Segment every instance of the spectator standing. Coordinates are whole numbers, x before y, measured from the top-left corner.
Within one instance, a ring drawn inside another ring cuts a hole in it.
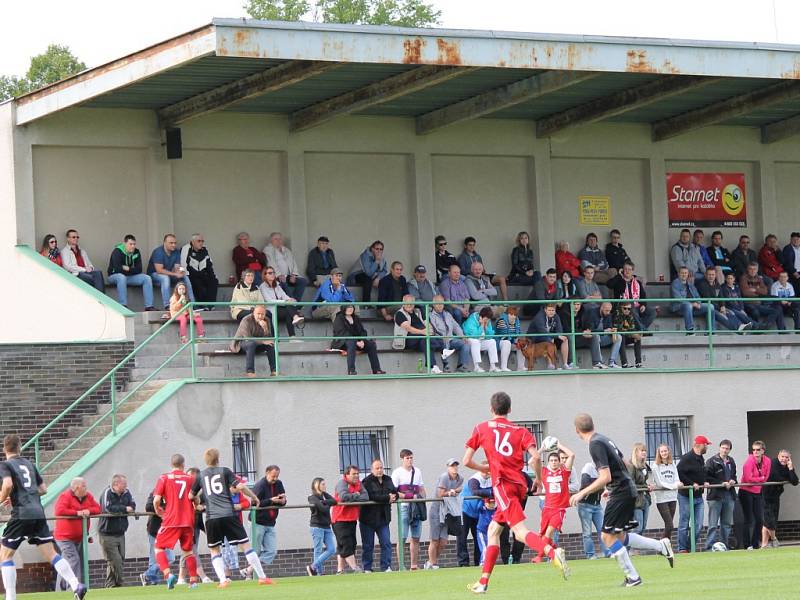
[[[724,302],[712,302],[712,309],[714,317],[713,322],[721,325],[730,330],[742,332],[751,327],[750,323],[742,323],[733,311],[728,309]],[[696,287],[701,298],[720,298],[722,294],[722,286],[717,279],[717,268],[712,265],[706,268],[705,278],[697,282]]]
[[[704,435],[695,436],[692,448],[680,458],[677,467],[680,480],[683,487],[678,491],[679,511],[678,544],[679,552],[688,552],[690,548],[689,528],[690,522],[690,511],[694,510],[694,531],[695,545],[698,541],[702,530],[704,513],[703,492],[706,485],[706,475],[703,457],[710,442]],[[690,505],[689,488],[693,488],[693,505]]]
[[[181,260],[181,253],[177,251],[177,240],[173,234],[165,234],[162,245],[153,250],[148,263],[147,274],[151,277],[153,284],[159,286],[161,290],[163,309],[168,310],[173,285],[182,280],[186,284],[189,297],[193,303],[195,299],[193,289],[185,267]]]
[[[308,284],[308,280],[299,273],[299,269],[291,250],[283,242],[283,235],[279,232],[272,232],[270,236],[270,242],[264,249],[264,253],[267,259],[267,265],[273,268],[281,286],[288,295],[297,301],[301,301],[304,292]]]
[[[79,233],[74,229],[70,229],[66,231],[67,244],[61,251],[61,258],[63,266],[66,270],[104,294],[104,283],[102,273],[95,269],[85,250],[81,249],[78,244],[80,237]]]
[[[197,302],[216,302],[219,283],[215,274],[211,257],[202,234],[196,233],[191,236],[189,243],[183,246],[180,257],[180,264],[185,267]]]
[[[403,502],[400,506],[400,519],[401,523],[399,539],[397,544],[398,562],[404,549],[405,541],[410,535],[410,570],[417,570],[418,566],[419,544],[422,528],[423,512],[427,519],[427,512],[416,507],[425,506],[424,504]],[[391,479],[398,492],[398,499],[409,500],[426,498],[426,492],[421,471],[414,467],[414,455],[410,449],[401,449],[400,454],[401,465],[393,470]]]
[[[664,523],[663,538],[671,539],[674,528],[674,519],[678,495],[678,488],[680,484],[680,479],[676,465],[673,459],[672,452],[667,444],[661,444],[658,448],[652,470],[654,488],[653,497],[658,511]]]
[[[690,279],[690,274],[689,269],[685,266],[680,266],[677,271],[677,278],[672,281],[671,286],[671,296],[674,298],[683,298],[683,301],[673,302],[670,309],[673,314],[682,315],[684,322],[684,327],[687,335],[694,335],[694,317],[702,315],[703,311],[701,303],[699,301],[700,295],[694,284]]]
[[[318,476],[312,480],[311,490],[312,494],[308,497],[308,501],[311,506],[310,529],[313,546],[313,562],[305,567],[309,576],[324,575],[324,563],[336,553],[335,541],[331,526],[331,508],[337,504],[336,498],[327,493],[326,481]]]
[[[131,234],[126,234],[122,243],[116,246],[112,251],[108,268],[109,282],[116,286],[119,303],[127,307],[127,286],[137,286],[142,288],[145,311],[155,310],[153,306],[153,298],[152,279],[142,272],[142,261],[141,254],[136,245],[136,238]]]
[[[781,311],[786,315],[791,315],[793,319],[794,327],[796,334],[800,328],[800,303],[791,301],[788,299],[795,297],[794,289],[789,282],[789,274],[784,271],[779,274],[777,281],[773,283],[770,291],[770,295],[776,297],[784,299],[780,302]]]
[[[104,490],[100,497],[99,505],[102,513],[116,514],[121,516],[105,517],[100,517],[98,527],[101,546],[107,565],[105,588],[122,587],[124,579],[125,544],[125,533],[128,528],[128,514],[135,511],[136,504],[127,486],[127,478],[119,473],[112,476],[111,485]]]
[[[426,323],[420,310],[414,306],[414,297],[408,294],[402,297],[403,305],[396,312],[394,318],[394,333],[393,348],[421,352],[424,364],[428,366],[428,358],[427,347],[430,347],[430,355],[433,359],[434,353],[443,351],[444,345],[442,339],[432,338],[426,343],[425,337],[431,333],[430,326]],[[434,363],[430,372],[439,374],[441,370]]]
[[[455,459],[449,459],[446,463],[447,470],[437,478],[435,492],[436,498],[441,498],[442,502],[433,502],[430,506],[429,514],[430,536],[430,541],[428,549],[428,558],[423,567],[428,570],[439,568],[438,562],[440,554],[444,551],[450,534],[446,517],[451,515],[460,522],[461,510],[457,498],[463,489],[464,479],[458,472],[459,462]]]
[[[255,353],[260,352],[266,352],[271,376],[277,375],[274,346],[274,339],[246,339],[250,338],[274,338],[271,322],[267,319],[265,306],[259,305],[253,309],[252,314],[245,317],[241,320],[230,346],[231,351],[235,353],[246,353],[246,377],[256,377],[255,368]]]
[[[205,334],[203,321],[200,315],[192,309],[183,310],[188,303],[186,284],[179,282],[175,287],[173,294],[170,300],[170,318],[176,318],[179,324],[179,333],[181,343],[187,343],[188,339],[187,334],[187,329],[190,318],[194,321],[198,338],[204,338]]]
[[[730,256],[731,266],[738,279],[741,278],[747,271],[748,265],[754,262],[758,265],[756,252],[750,249],[750,238],[746,234],[739,237],[739,244],[733,251]]]
[[[742,485],[739,489],[739,498],[744,516],[744,539],[741,545],[750,550],[760,548],[764,515],[764,507],[762,491],[763,487],[761,484],[769,480],[771,468],[771,461],[765,455],[766,446],[763,441],[758,440],[751,443],[752,452],[744,462],[741,479]]]
[[[764,244],[757,255],[761,273],[775,282],[781,273],[785,271],[782,265],[782,253],[779,247],[777,238],[773,233],[766,236]]]
[[[583,548],[586,558],[591,560],[599,558],[595,551],[593,536],[593,526],[597,533],[601,551],[604,556],[609,557],[610,553],[602,540],[602,532],[604,511],[601,502],[602,491],[596,491],[584,497],[576,504],[581,525]],[[592,485],[598,477],[597,468],[591,460],[585,464],[580,475],[580,490]]]
[[[614,317],[613,326],[622,337],[622,341],[620,347],[620,357],[622,364],[622,368],[629,368],[633,366],[640,369],[642,366],[641,343],[642,334],[637,332],[639,328],[636,322],[632,304],[624,303],[620,303]],[[633,346],[635,363],[632,365],[628,362],[626,348],[629,344]]]
[[[363,502],[368,501],[368,496],[359,479],[359,470],[357,466],[351,465],[345,468],[344,477],[336,484],[334,496],[337,503],[331,510],[331,520],[334,534],[337,541],[337,574],[342,574],[348,565],[353,572],[361,572],[361,568],[357,566],[355,558],[356,544],[356,528],[360,513],[360,506],[342,506],[343,503]]]
[[[485,266],[484,260],[476,250],[476,238],[469,236],[464,239],[464,249],[462,253],[458,258],[458,263],[462,273],[467,274],[472,273],[471,263],[478,262]],[[506,277],[500,276],[493,272],[487,272],[484,266],[483,274],[487,276],[490,282],[500,288],[500,294],[504,300],[508,298],[507,281]]]
[[[246,232],[240,232],[237,237],[237,245],[232,252],[232,259],[234,263],[237,280],[242,280],[243,273],[246,269],[250,269],[254,273],[256,286],[261,283],[261,273],[263,268],[267,266],[267,259],[263,252],[250,245],[250,235]]]
[[[367,353],[373,374],[386,374],[381,368],[375,341],[367,339],[367,332],[355,311],[355,306],[350,304],[344,306],[342,311],[337,314],[333,322],[333,335],[335,339],[331,341],[331,347],[340,350],[346,350],[348,375],[356,375],[356,358],[358,351]],[[363,339],[341,339],[344,338],[357,338]]]
[[[307,273],[310,283],[316,287],[320,287],[330,275],[334,269],[338,267],[333,249],[330,246],[329,238],[325,236],[320,236],[317,241],[317,245],[309,251],[307,262]]]
[[[774,324],[780,330],[786,330],[783,312],[783,308],[779,302],[769,302],[753,301],[745,303],[744,310],[759,322],[755,327],[760,330],[769,328]],[[764,277],[758,274],[758,262],[751,262],[745,274],[740,277],[739,284],[743,297],[752,298],[769,297],[769,288]]]
[[[270,303],[275,303],[274,308],[277,312],[278,318],[284,320],[287,331],[288,337],[295,337],[295,327],[300,325],[304,322],[304,318],[292,304],[296,301],[294,298],[288,295],[278,281],[277,274],[272,266],[268,266],[264,270],[262,274],[263,281],[259,287],[263,300]]]
[[[689,229],[682,229],[680,233],[679,240],[670,248],[670,258],[672,270],[677,277],[681,267],[686,267],[693,280],[703,278],[706,266],[700,254],[698,246],[691,242],[691,233]]]
[[[258,508],[268,508],[268,510],[256,510],[256,533],[254,543],[254,548],[263,566],[271,565],[277,553],[277,546],[276,523],[280,510],[272,507],[278,507],[285,506],[287,502],[285,488],[279,477],[281,468],[274,464],[266,467],[265,476],[256,483],[252,490],[259,501]],[[252,567],[247,567],[247,576],[252,576],[253,571]]]
[[[370,474],[362,480],[362,485],[367,494],[369,500],[377,504],[361,506],[360,519],[360,528],[362,544],[362,566],[365,573],[373,573],[374,540],[377,534],[380,548],[380,571],[385,572],[391,572],[392,550],[390,528],[392,505],[397,499],[398,493],[391,478],[385,474],[383,464],[379,458],[372,461]]]
[[[588,233],[585,239],[585,246],[579,253],[578,257],[581,261],[581,268],[585,273],[585,269],[590,266],[595,268],[595,279],[597,283],[604,284],[612,277],[617,276],[617,269],[610,267],[603,250],[599,248],[597,235],[594,233]]]
[[[378,287],[378,302],[401,302],[404,296],[409,294],[409,290],[406,278],[402,275],[404,267],[400,261],[392,261],[389,274],[380,279]],[[392,321],[394,312],[397,310],[397,306],[383,305],[379,307],[379,313],[385,321]]]
[[[431,302],[434,296],[438,294],[438,289],[432,282],[427,279],[427,270],[425,266],[421,264],[414,267],[413,278],[407,282],[408,291],[416,300],[420,301]]]
[[[516,240],[516,244],[511,253],[511,261],[512,267],[508,279],[508,284],[523,285],[534,285],[541,277],[540,272],[535,269],[534,255],[533,251],[530,247],[530,237],[528,232],[522,231],[517,234]]]
[[[650,303],[639,301],[646,300],[647,296],[644,284],[634,273],[635,265],[629,261],[623,267],[621,273],[608,281],[607,285],[614,299],[623,299],[632,301],[632,314],[638,329],[645,332],[655,319],[658,313],[657,309]]]
[[[494,339],[495,332],[491,322],[493,313],[492,308],[488,306],[482,306],[479,312],[472,313],[463,325],[464,334],[471,353],[474,372],[479,373],[485,372],[481,365],[481,351],[487,352],[491,372],[499,372],[498,361],[498,345]],[[500,342],[501,352],[505,345],[511,348],[508,339]]]
[[[372,288],[378,289],[380,279],[388,274],[387,262],[383,255],[384,251],[384,245],[380,240],[376,240],[367,248],[363,251],[356,262],[351,269],[347,279],[347,284],[350,286],[360,285],[362,289],[362,296],[361,301],[366,303],[370,302]]]
[[[480,516],[480,511],[484,504],[484,500],[493,499],[493,492],[491,476],[488,472],[479,471],[470,477],[461,492],[462,500],[462,523],[461,534],[457,541],[457,552],[459,567],[465,567],[470,565],[468,545],[467,546],[468,534],[472,535],[474,548],[473,555],[474,566],[481,564],[482,549],[479,543],[477,528]]]
[[[780,499],[785,489],[785,485],[768,485],[763,487],[764,515],[762,534],[762,548],[773,547],[777,548],[780,544],[776,536],[776,530],[779,519]],[[791,455],[788,450],[782,448],[772,460],[768,482],[787,482],[793,486],[797,486],[800,481],[795,471]]]
[[[508,361],[513,349],[515,350],[517,371],[524,371],[526,368],[524,356],[521,351],[517,346],[518,339],[521,334],[521,322],[518,315],[519,310],[517,306],[508,306],[495,323],[495,334],[501,337],[495,339],[500,355],[500,371],[511,371],[508,367]],[[508,341],[508,344],[502,344],[503,341]]]
[[[558,276],[555,268],[550,268],[545,272],[545,276],[534,284],[531,294],[527,300],[537,300],[549,302],[554,301],[558,298],[558,289],[557,282]],[[542,302],[535,304],[527,304],[523,309],[523,313],[527,316],[535,316],[540,312],[544,305]]]
[[[447,250],[447,241],[445,236],[439,235],[435,239],[435,253],[436,275],[436,283],[439,284],[442,280],[448,276],[449,270],[452,265],[458,265],[458,262],[455,256]]]
[[[621,242],[621,232],[617,229],[612,229],[609,234],[610,241],[605,245],[605,255],[609,267],[617,270],[618,272],[622,270],[625,262],[632,262]]]
[[[252,314],[255,305],[263,301],[263,297],[256,283],[256,273],[252,270],[247,268],[242,271],[240,281],[233,287],[231,303],[253,303],[245,305],[232,305],[230,308],[231,316],[238,322],[248,315]],[[260,274],[258,278],[260,281]]]
[[[470,295],[464,279],[461,274],[461,269],[457,264],[453,264],[449,268],[447,276],[441,280],[439,287],[441,293],[444,299],[448,301],[447,309],[451,314],[459,325],[470,315],[470,305],[466,302],[470,302]]]
[[[590,349],[593,368],[597,369],[614,368],[621,368],[619,361],[619,354],[623,336],[617,334],[614,322],[612,303],[606,302],[601,304],[598,312],[587,314],[583,321],[583,335],[590,338]],[[607,367],[603,361],[601,347],[612,347]]]
[[[443,372],[450,372],[447,360],[452,354],[457,353],[457,364],[456,371],[461,372],[467,372],[466,365],[470,355],[470,350],[468,344],[463,338],[463,330],[451,313],[445,309],[443,295],[435,295],[429,320],[432,334],[440,337],[443,344],[442,354]]]
[[[800,296],[800,232],[794,232],[790,233],[790,243],[785,246],[782,251],[782,265],[784,269],[789,275],[789,282],[794,286],[796,296]]]
[[[723,236],[721,231],[714,231],[711,238],[712,244],[707,248],[707,252],[712,264],[722,271],[723,276],[730,272],[733,272],[729,251],[722,245]],[[721,283],[725,280],[718,281]]]
[[[649,512],[652,500],[650,492],[654,486],[650,482],[651,468],[647,462],[647,450],[644,443],[638,442],[633,445],[630,464],[626,464],[628,472],[637,488],[637,495],[634,512],[634,520],[638,522],[638,527],[632,531],[636,533],[643,535],[646,528]]]
[[[58,247],[58,242],[56,236],[52,234],[48,234],[44,236],[41,248],[39,253],[46,258],[63,269],[63,261],[61,257],[61,251]]]
[[[69,564],[79,581],[83,581],[83,547],[82,543],[83,533],[82,519],[57,519],[54,531],[54,538],[61,550],[61,555]],[[71,480],[69,488],[60,494],[55,504],[54,517],[88,517],[102,512],[100,506],[88,491],[85,478],[76,477]],[[61,590],[69,587],[65,580],[61,586],[57,581],[56,590]],[[86,532],[90,532],[90,520],[86,519]]]
[[[708,507],[708,526],[706,540],[706,550],[710,550],[717,541],[722,541],[727,547],[734,521],[734,512],[736,501],[736,488],[732,487],[737,483],[736,463],[730,455],[732,444],[730,440],[724,439],[719,444],[719,453],[708,459],[705,465],[707,481],[709,485],[721,485],[725,487],[714,487],[709,489],[706,496]]]
[[[570,252],[570,245],[566,240],[561,240],[556,244],[555,260],[556,268],[559,279],[562,273],[566,271],[574,278],[580,278],[580,267],[581,263],[580,259]]]
[[[312,317],[317,318],[329,318],[333,320],[342,308],[342,304],[355,302],[354,298],[349,290],[343,282],[343,271],[335,266],[331,271],[329,276],[319,285],[319,289],[313,301],[320,304],[312,308]],[[358,313],[358,308],[356,305],[353,310]]]
[[[546,304],[544,310],[537,313],[528,328],[527,335],[539,334],[531,338],[533,343],[548,342],[554,343],[560,355],[563,369],[569,370],[574,367],[569,361],[569,344],[568,339],[563,333],[563,327],[560,319],[556,314],[556,308],[554,304]]]

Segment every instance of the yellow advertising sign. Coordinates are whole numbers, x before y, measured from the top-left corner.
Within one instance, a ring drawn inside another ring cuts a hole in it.
[[[607,226],[611,225],[611,215],[610,196],[605,196],[579,195],[579,221],[580,225],[593,226]]]

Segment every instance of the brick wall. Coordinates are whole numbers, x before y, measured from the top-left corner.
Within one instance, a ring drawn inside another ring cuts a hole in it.
[[[120,343],[70,344],[33,344],[0,346],[0,395],[3,400],[3,409],[0,415],[0,429],[4,434],[14,432],[18,433],[24,441],[40,430],[133,350],[133,342]],[[64,437],[68,426],[78,424],[81,415],[96,413],[97,403],[110,401],[110,385],[103,385],[73,414],[52,429],[44,438],[43,449],[52,449],[52,440]],[[130,368],[126,368],[121,371],[117,381],[118,390],[128,381]]]

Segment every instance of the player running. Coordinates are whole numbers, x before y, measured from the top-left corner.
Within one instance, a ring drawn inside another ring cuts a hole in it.
[[[523,471],[525,451],[531,455],[528,464],[535,472],[537,481],[541,481],[541,462],[534,437],[528,430],[509,421],[507,417],[511,410],[511,399],[507,393],[498,392],[492,395],[490,402],[492,419],[476,425],[470,438],[466,443],[466,450],[462,464],[476,471],[490,472],[497,507],[488,531],[488,542],[485,553],[482,574],[478,582],[468,586],[468,590],[478,594],[487,592],[489,580],[500,551],[499,542],[500,533],[505,526],[510,527],[514,534],[515,539],[524,541],[527,546],[537,552],[544,551],[566,580],[569,574],[564,551],[547,543],[537,534],[528,530],[524,523],[525,515],[522,506],[528,490]],[[480,464],[473,460],[474,454],[479,448],[483,449],[488,462]]]
[[[82,600],[87,592],[86,586],[78,581],[68,562],[60,556],[46,520],[40,497],[46,493],[47,487],[35,466],[28,460],[20,456],[21,444],[19,436],[11,434],[4,437],[3,448],[6,458],[0,465],[0,476],[2,480],[0,491],[0,504],[5,504],[10,501],[12,508],[11,518],[6,525],[1,542],[0,553],[0,567],[6,600],[16,600],[16,581],[17,575],[13,557],[23,540],[27,539],[29,544],[37,545],[40,553],[53,567],[63,580],[67,581],[77,600]]]
[[[195,506],[190,496],[190,492],[195,479],[184,471],[185,461],[181,454],[174,454],[171,458],[172,471],[162,474],[159,478],[154,490],[153,504],[156,514],[163,519],[154,544],[156,561],[166,580],[168,589],[173,590],[178,578],[171,571],[166,552],[174,547],[175,543],[179,541],[189,576],[190,588],[197,587],[197,560],[193,553]]]
[[[219,451],[213,447],[205,451],[204,456],[207,468],[201,471],[191,488],[191,497],[199,507],[201,491],[203,495],[206,514],[205,530],[213,568],[220,582],[217,587],[224,588],[230,584],[230,580],[225,576],[225,567],[220,547],[226,537],[230,545],[239,545],[244,550],[246,560],[256,573],[260,585],[274,583],[265,575],[257,554],[252,549],[242,523],[234,510],[232,494],[241,492],[258,504],[258,499],[242,481],[237,482],[236,477],[228,467],[219,467]]]
[[[598,477],[593,483],[571,496],[570,503],[574,508],[586,496],[607,488],[609,492],[601,533],[603,542],[617,561],[625,575],[623,587],[632,587],[641,585],[642,581],[631,560],[626,547],[628,543],[633,548],[652,550],[660,553],[668,560],[670,567],[674,567],[674,556],[669,538],[655,540],[633,533],[626,533],[638,526],[637,522],[633,520],[637,490],[625,466],[623,456],[614,443],[605,436],[595,432],[592,418],[589,414],[581,413],[575,417],[574,422],[578,436],[588,444],[590,455],[598,471]]]
[[[559,442],[556,450],[549,453],[547,465],[542,468],[542,480],[545,495],[543,508],[541,514],[540,534],[544,542],[556,548],[557,544],[553,540],[554,532],[561,532],[567,509],[570,505],[570,499],[569,482],[576,454]],[[562,452],[567,458],[562,465],[561,458]],[[541,552],[537,558],[541,561]]]

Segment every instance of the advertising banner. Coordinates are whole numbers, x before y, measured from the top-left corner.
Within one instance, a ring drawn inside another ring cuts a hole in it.
[[[745,177],[743,173],[667,173],[667,194],[669,227],[746,227]]]

